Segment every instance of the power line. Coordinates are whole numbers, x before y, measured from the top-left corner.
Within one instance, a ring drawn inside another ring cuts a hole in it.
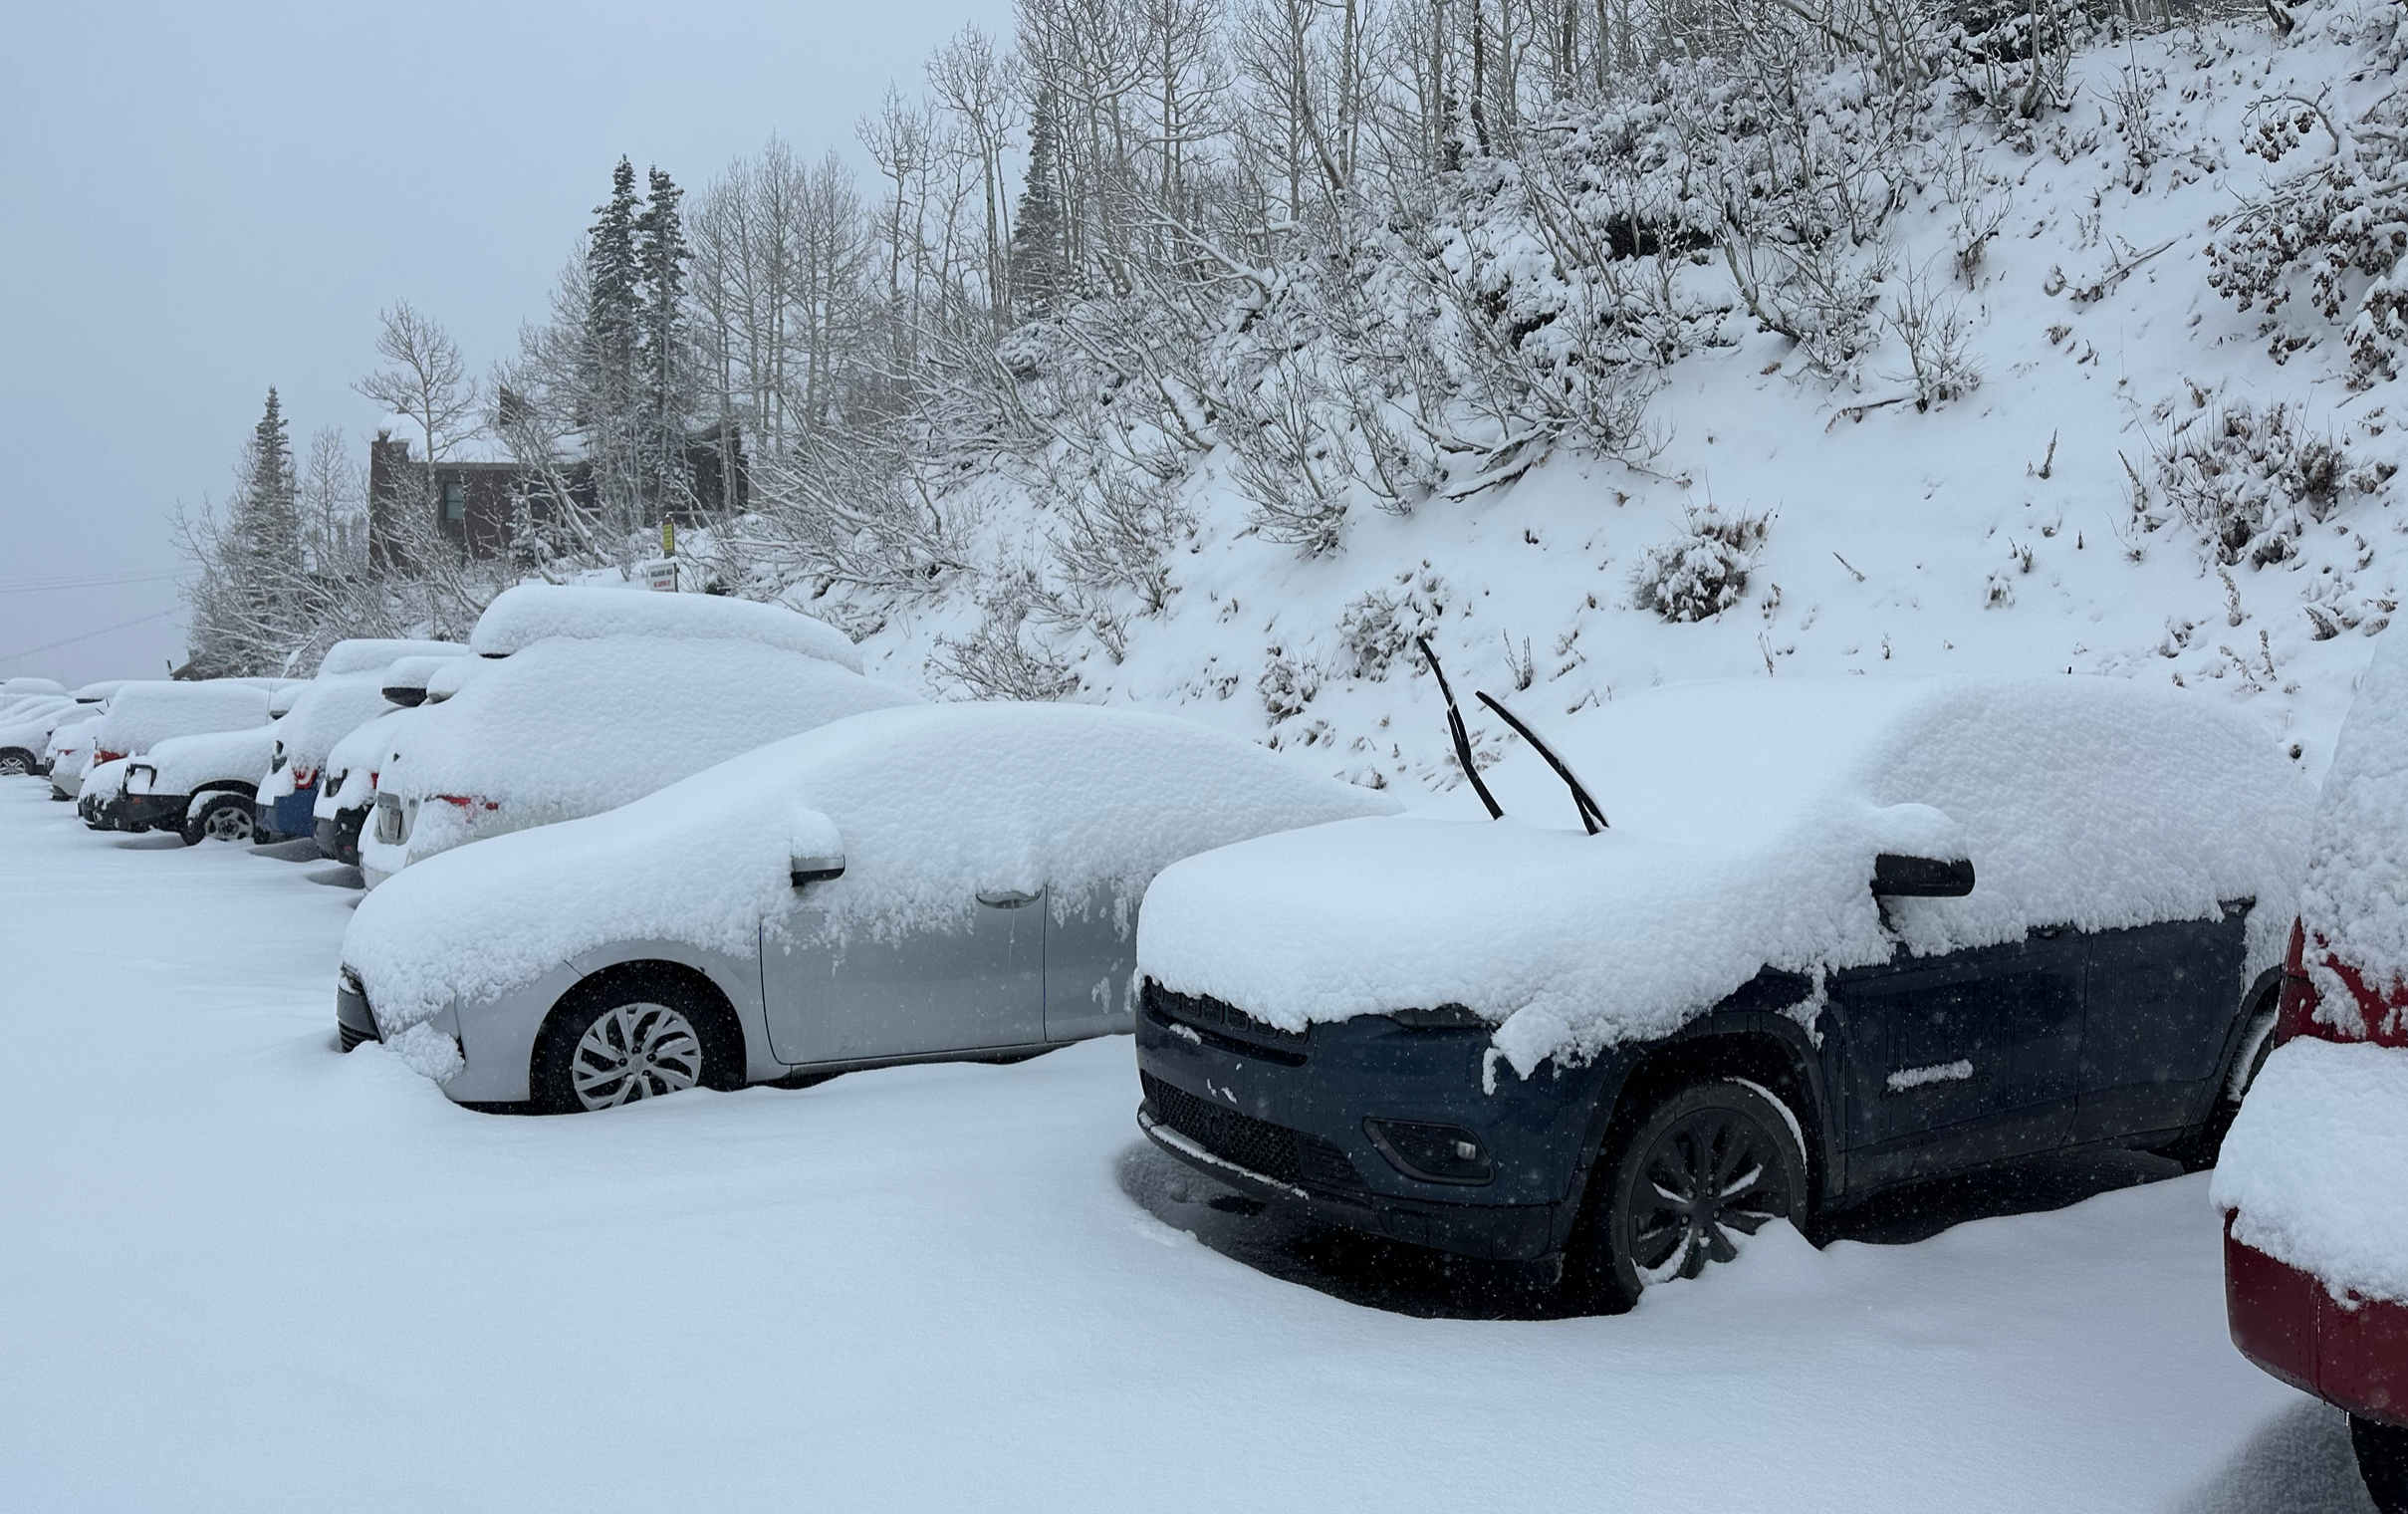
[[[47,580],[30,580],[0,583],[0,594],[60,591],[122,586],[167,581],[184,577],[188,569],[171,572],[130,575],[98,575]]]
[[[11,662],[46,651],[88,640],[121,630],[178,614],[178,610],[170,609],[49,643],[0,656],[0,663]]]

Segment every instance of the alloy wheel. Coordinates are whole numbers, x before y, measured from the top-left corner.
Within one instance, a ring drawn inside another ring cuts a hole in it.
[[[702,1078],[704,1049],[693,1025],[682,1012],[658,1003],[640,1002],[615,1006],[602,1012],[578,1040],[570,1066],[574,1091],[584,1110],[597,1111],[692,1088]]]
[[[246,807],[234,804],[224,804],[210,811],[204,820],[202,828],[203,836],[210,840],[230,842],[244,842],[251,839],[254,827],[253,818]]]
[[[1748,1115],[1732,1109],[1709,1107],[1695,1110],[1661,1132],[1644,1157],[1629,1214],[1628,1255],[1643,1281],[1649,1284],[1700,1274],[1708,1262],[1728,1262],[1739,1254],[1732,1232],[1752,1236],[1767,1222],[1792,1212],[1785,1169],[1768,1131]]]
[[[0,756],[0,776],[23,776],[30,770],[26,759],[16,754]]]

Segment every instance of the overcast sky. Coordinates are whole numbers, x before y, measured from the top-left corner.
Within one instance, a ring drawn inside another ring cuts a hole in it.
[[[834,143],[861,164],[851,129],[892,80],[915,90],[925,54],[965,23],[1008,37],[1010,0],[926,0],[538,4],[425,0],[406,6],[73,2],[9,6],[0,53],[0,676],[36,673],[73,680],[160,672],[185,649],[169,516],[224,494],[234,457],[272,382],[280,389],[299,448],[318,424],[344,424],[361,453],[376,412],[347,386],[370,367],[378,308],[404,297],[445,323],[478,370],[508,353],[606,189],[617,156],[664,167],[691,189],[775,132],[813,153]]]

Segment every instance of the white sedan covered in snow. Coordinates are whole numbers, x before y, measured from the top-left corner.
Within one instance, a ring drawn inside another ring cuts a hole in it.
[[[1190,854],[1282,830],[1396,810],[1390,797],[1324,777],[1254,744],[1170,717],[1053,704],[950,704],[866,713],[749,753],[609,814],[499,838],[416,866],[364,899],[346,936],[337,1018],[345,1047],[379,1039],[463,1104],[595,1110],[701,1084],[726,1089],[917,1059],[1009,1059],[1131,1027],[1133,940],[1143,889],[1160,869]]]
[[[905,688],[866,678],[838,661],[749,639],[623,634],[541,640],[483,668],[452,697],[409,711],[378,771],[373,826],[361,842],[361,870],[371,887],[414,863],[470,841],[609,810],[746,750],[859,712],[921,702]],[[754,607],[791,622],[809,619],[769,607]],[[842,642],[832,628],[809,623]]]

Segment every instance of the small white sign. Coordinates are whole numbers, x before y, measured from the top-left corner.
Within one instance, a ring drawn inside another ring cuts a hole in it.
[[[659,592],[677,592],[678,586],[677,562],[673,559],[662,559],[643,563],[640,570],[647,589]]]

